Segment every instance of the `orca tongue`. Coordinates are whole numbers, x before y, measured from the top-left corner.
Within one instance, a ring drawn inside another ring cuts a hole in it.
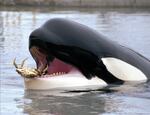
[[[71,65],[67,64],[60,60],[56,58],[51,62],[49,63],[48,72],[48,74],[54,74],[52,73],[62,72],[67,73],[71,71],[74,67]]]

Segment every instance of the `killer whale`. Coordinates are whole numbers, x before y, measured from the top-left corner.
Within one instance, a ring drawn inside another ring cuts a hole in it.
[[[87,79],[91,79],[96,76],[104,81],[109,84],[116,83],[124,83],[124,81],[146,81],[150,75],[150,62],[149,60],[133,50],[121,45],[106,38],[106,37],[86,26],[70,20],[59,18],[49,20],[43,25],[39,28],[35,30],[30,34],[29,41],[29,50],[31,54],[35,60],[38,68],[44,69],[47,64],[49,66],[46,75],[53,76],[58,75],[63,73],[68,74],[72,70],[76,71],[80,71]]]

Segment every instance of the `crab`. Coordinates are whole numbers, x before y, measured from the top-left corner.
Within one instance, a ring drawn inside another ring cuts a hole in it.
[[[20,65],[19,67],[16,63],[16,57],[13,61],[13,65],[15,66],[16,70],[16,72],[22,76],[22,77],[27,78],[34,78],[39,77],[46,74],[46,72],[48,68],[48,66],[45,66],[47,67],[43,70],[38,69],[34,68],[32,68],[24,67],[25,62],[27,59],[27,58],[23,60],[21,64]]]

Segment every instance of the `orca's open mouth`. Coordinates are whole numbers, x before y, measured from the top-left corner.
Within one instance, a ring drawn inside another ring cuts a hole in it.
[[[46,68],[46,71],[44,75],[40,76],[37,77],[43,78],[42,77],[46,78],[47,77],[52,77],[65,75],[71,73],[76,73],[74,72],[78,73],[77,72],[81,74],[81,72],[75,67],[62,61],[55,57],[51,55],[46,53],[44,50],[37,47],[34,47],[30,48],[30,50],[31,54],[36,62],[37,66],[37,69],[41,71],[45,70]]]

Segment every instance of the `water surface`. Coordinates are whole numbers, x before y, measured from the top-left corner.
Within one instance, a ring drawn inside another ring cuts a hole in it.
[[[6,115],[10,114],[21,115],[28,114],[35,115],[80,115],[121,114],[150,114],[150,83],[128,84],[121,86],[116,86],[108,88],[103,90],[86,92],[81,92],[77,93],[73,92],[67,93],[60,93],[53,91],[24,91],[23,80],[16,72],[12,64],[12,60],[17,56],[17,63],[20,63],[21,60],[28,57],[27,65],[34,67],[35,63],[29,53],[28,48],[28,38],[31,32],[35,29],[43,24],[46,20],[57,17],[65,18],[73,20],[79,22],[88,26],[103,34],[114,41],[131,48],[136,51],[140,53],[149,59],[150,59],[150,9],[93,9],[83,8],[79,9],[73,8],[64,9],[60,8],[27,8],[29,7],[15,8],[6,7],[4,8],[0,8],[0,82],[1,88],[0,92],[1,98],[0,103],[1,101],[1,114]]]

